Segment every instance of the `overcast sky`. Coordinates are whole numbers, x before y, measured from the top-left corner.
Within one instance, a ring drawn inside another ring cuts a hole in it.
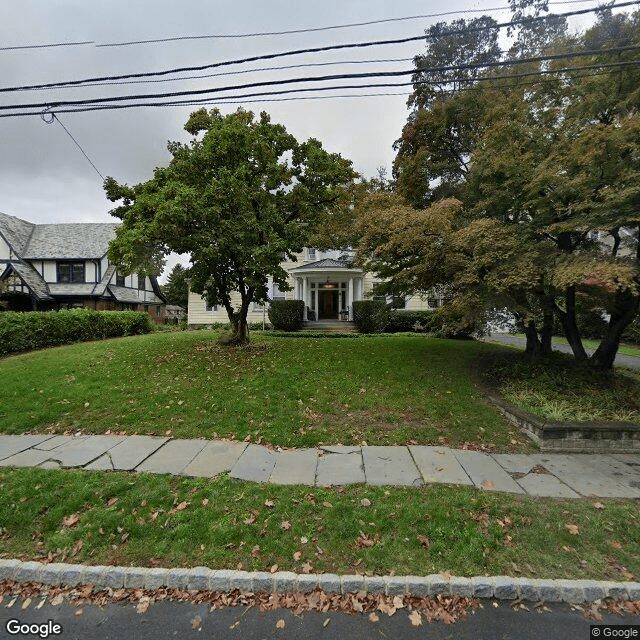
[[[171,37],[283,31],[453,11],[485,9],[507,5],[506,0],[452,0],[448,3],[431,0],[324,0],[320,2],[240,0],[236,2],[208,0],[25,0],[2,3],[0,10],[0,88],[204,65],[262,54],[343,43],[418,36],[433,22],[481,15],[477,12],[305,33],[242,38],[188,40],[102,48],[95,45]],[[39,116],[0,118],[0,211],[35,223],[112,221],[101,178],[62,126],[66,127],[101,174],[132,185],[150,178],[154,167],[168,163],[167,140],[189,140],[182,127],[193,107],[182,106],[58,114],[59,121],[48,124]],[[245,102],[244,107],[258,112],[265,110],[300,140],[316,136],[326,149],[352,159],[355,169],[366,177],[374,176],[379,165],[390,169],[394,154],[392,146],[400,134],[408,113],[406,106],[409,87],[384,89],[340,90],[332,94],[399,92],[403,95],[271,102]],[[181,81],[0,93],[0,106],[211,88],[284,78],[380,70],[411,69],[411,57],[424,51],[423,41],[406,44],[302,55],[185,74],[200,75],[286,65],[341,61],[338,65],[226,75]],[[76,46],[20,49],[10,47],[88,41],[94,43]],[[375,65],[345,64],[348,60],[404,59]],[[509,12],[486,11],[500,21],[508,18]],[[237,106],[223,105],[222,112],[234,111]],[[569,9],[554,5],[555,13]]]

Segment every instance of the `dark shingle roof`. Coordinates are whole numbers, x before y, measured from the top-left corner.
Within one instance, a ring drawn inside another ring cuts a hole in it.
[[[11,266],[15,272],[29,288],[37,299],[42,300],[52,300],[52,298],[49,294],[49,290],[47,284],[37,271],[29,264],[19,260],[11,260]]]
[[[20,256],[24,250],[31,235],[36,225],[12,216],[0,212],[0,232],[11,246]]]
[[[118,225],[114,223],[70,223],[68,224],[50,224],[36,225],[25,251],[23,257],[29,259],[99,259],[107,253],[109,241],[115,238],[115,230]]]

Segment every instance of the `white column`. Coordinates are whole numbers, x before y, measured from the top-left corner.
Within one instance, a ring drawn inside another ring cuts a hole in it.
[[[351,321],[353,320],[353,296],[354,288],[353,283],[354,285],[353,277],[350,277],[348,283],[347,304],[349,311],[348,316],[348,320]]]
[[[307,321],[307,304],[308,306],[307,297],[307,278],[308,277],[304,276],[302,281],[303,287],[303,293],[302,297],[304,304],[303,317],[304,321]]]

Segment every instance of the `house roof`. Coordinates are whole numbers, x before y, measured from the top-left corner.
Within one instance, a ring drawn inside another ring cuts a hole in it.
[[[348,262],[331,258],[325,258],[318,261],[307,263],[295,268],[289,270],[292,273],[304,272],[311,271],[337,271],[362,272],[362,270],[354,267]]]
[[[116,223],[71,223],[67,224],[48,224],[36,225],[22,257],[28,259],[100,259],[107,253],[109,241],[115,238]]]
[[[20,219],[0,212],[0,233],[6,240],[16,253],[22,254],[36,225]]]
[[[40,275],[30,264],[20,260],[11,260],[11,267],[22,280],[31,290],[36,297],[40,300],[52,300],[48,286],[44,280]]]

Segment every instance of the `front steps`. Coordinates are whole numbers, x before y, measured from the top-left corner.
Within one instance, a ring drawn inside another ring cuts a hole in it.
[[[355,323],[347,321],[333,320],[321,320],[317,321],[308,321],[304,323],[302,330],[305,331],[313,331],[339,333],[356,333],[357,329]]]

